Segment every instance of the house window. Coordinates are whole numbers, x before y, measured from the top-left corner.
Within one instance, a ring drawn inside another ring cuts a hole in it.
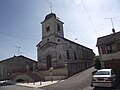
[[[120,51],[120,42],[116,42],[116,45],[117,51]]]
[[[39,56],[38,61],[41,62],[41,57],[40,58]]]
[[[102,54],[106,54],[106,50],[105,46],[101,46]]]
[[[50,31],[50,27],[48,23],[46,26],[46,32]]]
[[[67,59],[69,59],[70,58],[68,49],[67,51]]]
[[[61,25],[57,24],[57,30],[60,31],[60,26]]]
[[[110,44],[106,45],[107,51],[107,53],[112,53],[116,52],[116,48],[115,44],[111,43],[113,44]]]
[[[59,55],[59,59],[62,59],[61,55]]]
[[[74,52],[74,59],[77,60],[76,52]]]

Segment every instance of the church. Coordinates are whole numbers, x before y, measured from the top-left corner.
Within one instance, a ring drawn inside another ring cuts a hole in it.
[[[37,52],[38,66],[38,70],[41,71],[49,71],[52,67],[53,73],[53,74],[57,75],[57,69],[59,74],[59,75],[66,76],[68,77],[73,75],[88,68],[93,66],[93,59],[95,55],[92,49],[91,49],[87,47],[72,41],[65,38],[64,37],[64,31],[63,24],[64,24],[56,15],[56,14],[51,12],[50,14],[46,15],[45,19],[41,22],[42,26],[42,39],[37,45]],[[55,71],[56,69],[56,73]]]

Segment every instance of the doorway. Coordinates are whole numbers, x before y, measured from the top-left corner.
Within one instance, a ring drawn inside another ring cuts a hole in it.
[[[52,67],[52,63],[51,56],[49,54],[47,57],[47,70],[48,70]]]

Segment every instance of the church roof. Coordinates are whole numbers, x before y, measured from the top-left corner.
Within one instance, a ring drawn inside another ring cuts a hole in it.
[[[83,47],[92,51],[93,51],[93,50],[87,47],[77,43],[70,40],[63,37],[55,36],[61,38],[67,41],[75,44],[79,46]]]
[[[67,41],[75,44],[79,46],[83,47],[92,51],[94,51],[92,49],[82,45],[72,41],[63,37],[58,36],[54,36],[60,38],[61,38]],[[42,41],[40,42],[35,46],[39,46]],[[48,42],[51,43],[57,44],[53,42]]]

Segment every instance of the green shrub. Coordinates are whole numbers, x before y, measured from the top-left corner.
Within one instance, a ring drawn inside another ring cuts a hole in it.
[[[96,56],[94,61],[94,65],[96,69],[101,69],[101,63],[99,57],[100,56]]]

